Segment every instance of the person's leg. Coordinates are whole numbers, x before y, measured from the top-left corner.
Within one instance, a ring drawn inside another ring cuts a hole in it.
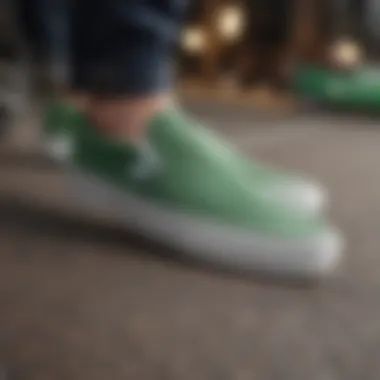
[[[80,0],[73,3],[71,24],[72,28],[70,41],[72,74],[70,86],[59,94],[51,104],[45,118],[45,136],[44,143],[49,153],[59,152],[60,157],[66,149],[68,143],[55,141],[54,135],[62,131],[66,136],[68,132],[76,133],[75,121],[76,111],[89,112],[100,127],[126,134],[139,129],[151,113],[170,102],[173,78],[171,50],[178,34],[182,17],[186,9],[187,0],[113,0],[109,1],[95,0]]]
[[[93,95],[92,107],[89,111],[102,127],[128,134],[142,126],[151,113],[167,105],[170,101],[173,84],[172,53],[173,46],[179,33],[180,24],[186,8],[187,0],[131,0],[95,1],[85,0],[78,3],[74,24],[74,85],[80,89],[87,88]],[[91,7],[91,16],[88,15]]]
[[[320,275],[331,271],[339,259],[341,248],[339,236],[316,212],[315,189],[304,182],[261,165],[251,163],[206,130],[187,118],[172,104],[173,74],[171,67],[171,50],[176,38],[185,3],[180,0],[83,0],[77,2],[74,24],[74,87],[80,91],[87,90],[88,104],[70,121],[78,131],[70,137],[65,130],[64,136],[70,145],[64,144],[64,152],[71,161],[72,175],[82,202],[89,202],[103,214],[115,216],[137,232],[204,259],[245,268],[271,270],[304,275]]]
[[[259,164],[253,164],[196,123],[188,119],[172,104],[173,78],[171,51],[177,35],[185,5],[182,0],[84,0],[79,3],[75,23],[75,85],[88,90],[91,96],[75,145],[73,159],[73,177],[84,202],[93,200],[92,206],[104,213],[124,221],[127,226],[149,237],[204,259],[239,267],[270,270],[306,275],[320,275],[331,271],[338,261],[341,250],[339,235],[309,205],[315,206],[315,189],[309,190],[308,185]]]

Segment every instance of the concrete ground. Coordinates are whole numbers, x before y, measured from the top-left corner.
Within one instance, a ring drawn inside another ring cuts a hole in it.
[[[249,111],[235,111],[215,106],[193,106],[204,121],[210,121],[233,141],[249,153],[278,165],[315,176],[325,183],[331,194],[331,216],[346,234],[348,245],[344,265],[333,277],[319,284],[286,283],[252,276],[240,276],[180,261],[172,254],[127,236],[124,232],[79,213],[73,201],[65,192],[65,172],[47,163],[28,150],[10,146],[0,149],[0,359],[8,369],[11,379],[28,380],[120,380],[125,379],[162,380],[255,380],[378,380],[380,376],[380,171],[377,166],[380,159],[380,123],[370,119],[318,115],[277,118],[260,117]]]

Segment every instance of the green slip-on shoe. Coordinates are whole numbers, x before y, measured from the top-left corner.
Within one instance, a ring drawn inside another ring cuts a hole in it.
[[[194,131],[179,124],[172,110],[160,114],[153,118],[142,141],[138,144],[129,144],[105,139],[103,135],[98,134],[91,125],[84,125],[77,139],[72,165],[71,177],[75,186],[78,201],[89,204],[105,215],[118,219],[130,230],[200,259],[247,270],[251,269],[314,277],[330,273],[339,263],[342,252],[342,239],[335,229],[319,217],[302,212],[267,196],[265,190],[268,183],[259,181],[260,176],[254,181],[247,176],[242,176],[233,165],[228,165],[229,157],[217,152],[201,139],[193,138]]]
[[[254,186],[264,186],[266,197],[278,202],[311,214],[321,214],[327,202],[327,193],[323,187],[315,182],[285,173],[245,157],[239,152],[226,144],[219,136],[184,116],[181,112],[174,110],[169,110],[165,117],[170,117],[172,123],[176,123],[178,128],[186,129],[186,136],[191,140],[195,140],[200,144],[207,145],[207,149],[222,157],[225,165],[229,166],[252,182]],[[65,103],[53,102],[47,109],[45,116],[43,130],[43,149],[49,157],[59,162],[70,162],[73,152],[73,145],[77,135],[85,123],[83,115]]]

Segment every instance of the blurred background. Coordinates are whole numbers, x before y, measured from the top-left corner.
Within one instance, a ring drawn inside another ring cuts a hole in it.
[[[212,97],[227,99],[232,102],[237,101],[260,107],[293,107],[300,96],[317,101],[357,107],[361,106],[370,108],[369,103],[371,90],[367,80],[356,77],[368,72],[367,66],[372,66],[378,57],[379,35],[378,19],[379,15],[379,3],[375,0],[362,1],[350,0],[337,1],[311,0],[281,0],[277,1],[198,1],[193,3],[181,36],[179,58],[180,83],[188,91],[198,91]],[[340,87],[335,92],[347,93],[339,96],[330,94],[332,87]],[[348,93],[359,89],[363,94],[354,96]],[[354,90],[351,85],[357,86]]]
[[[258,107],[284,108],[298,106],[300,96],[314,101],[345,105],[356,108],[371,108],[377,89],[372,80],[377,73],[373,66],[379,57],[378,48],[380,33],[378,22],[380,15],[380,6],[376,0],[267,0],[194,0],[191,5],[178,40],[176,62],[179,89],[187,96],[207,98]],[[61,84],[67,74],[68,25],[60,13],[50,19],[49,36],[41,35],[43,21],[32,5],[37,0],[1,0],[1,14],[0,54],[3,64],[10,61],[25,62],[34,68],[28,79],[35,82],[37,78],[46,85],[46,81]],[[62,8],[69,12],[68,1],[54,0],[56,9]],[[42,36],[48,43],[44,45],[40,40]],[[357,89],[361,94],[352,95]]]
[[[0,0],[0,122],[2,137],[0,144],[0,364],[9,380],[184,379],[285,380],[378,380],[380,376],[380,258],[379,254],[380,202],[380,129],[378,111],[380,107],[380,2],[376,0],[193,0],[176,46],[177,89],[184,108],[222,134],[247,154],[283,168],[295,170],[317,178],[329,189],[331,200],[329,212],[347,237],[345,265],[330,279],[321,283],[304,284],[234,274],[182,261],[174,254],[126,235],[120,228],[82,212],[68,194],[65,168],[56,167],[38,154],[39,104],[51,87],[64,84],[68,68],[65,64],[64,45],[50,59],[37,47],[31,55],[30,37],[40,25],[29,8],[30,1]],[[66,25],[57,18],[59,34],[50,37],[61,39]]]

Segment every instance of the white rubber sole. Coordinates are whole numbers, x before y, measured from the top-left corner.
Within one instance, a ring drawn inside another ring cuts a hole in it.
[[[316,278],[330,274],[336,269],[342,257],[343,242],[338,232],[333,229],[312,238],[294,240],[279,238],[270,238],[246,231],[210,223],[206,221],[171,211],[126,193],[103,182],[78,172],[70,172],[70,177],[73,190],[78,202],[105,217],[120,223],[130,231],[164,244],[197,259],[220,265],[231,267],[235,269],[272,272],[276,274]]]

